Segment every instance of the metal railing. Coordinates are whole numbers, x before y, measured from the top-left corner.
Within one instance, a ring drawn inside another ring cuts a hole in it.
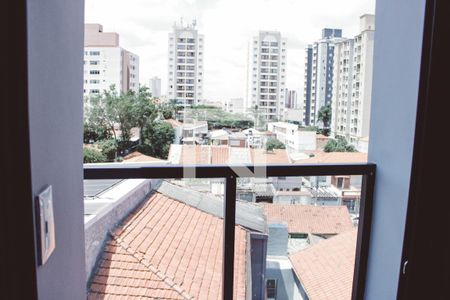
[[[128,179],[135,178],[158,179],[205,178],[225,178],[224,225],[223,274],[222,273],[223,287],[222,295],[224,300],[233,299],[235,225],[237,177],[260,177],[307,176],[357,175],[362,175],[361,196],[358,229],[352,295],[352,299],[363,299],[364,294],[367,263],[370,237],[376,165],[372,163],[353,164],[275,165],[175,165],[152,166],[141,164],[110,163],[112,164],[85,164],[84,169],[84,179]]]

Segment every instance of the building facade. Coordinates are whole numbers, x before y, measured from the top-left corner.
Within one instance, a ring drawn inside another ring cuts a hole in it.
[[[149,86],[152,97],[159,98],[161,97],[161,78],[154,76],[149,81]]]
[[[362,148],[369,135],[372,82],[373,58],[373,53],[375,26],[374,22],[375,16],[366,14],[360,17],[360,33],[352,39],[347,39],[335,43],[334,77],[333,88],[332,112],[331,129],[332,135],[345,137],[349,142],[358,148]]]
[[[326,28],[322,30],[322,37],[319,41],[307,46],[305,59],[304,102],[304,124],[314,126],[318,125],[318,112],[322,106],[331,104],[333,89],[333,72],[334,50],[334,44],[338,41],[342,40],[342,29],[334,29]]]
[[[269,121],[282,120],[284,117],[286,89],[286,39],[282,38],[280,32],[268,31],[260,31],[258,36],[252,38],[249,47],[247,86],[246,108],[249,109],[257,107],[261,113],[264,120]]]
[[[242,98],[230,98],[232,99],[227,99],[223,104],[223,109],[228,112],[233,113],[239,113],[241,114],[245,112],[244,103],[244,99]]]
[[[192,23],[185,26],[182,22],[174,25],[173,30],[169,35],[169,41],[168,81],[168,99],[177,99],[183,106],[187,107],[203,103],[203,66],[204,36],[198,33],[195,20]]]
[[[103,27],[99,24],[85,24],[84,59],[84,96],[96,95],[110,88],[113,84],[119,92],[126,92],[130,90],[135,91],[139,90],[139,57],[135,54],[120,47],[118,33],[112,32],[103,32]]]

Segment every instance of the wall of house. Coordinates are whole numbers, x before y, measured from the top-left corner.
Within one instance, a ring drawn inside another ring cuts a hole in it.
[[[376,13],[376,27],[374,53],[374,66],[370,140],[368,160],[377,164],[377,174],[374,199],[372,231],[368,262],[368,269],[366,291],[366,299],[396,299],[408,196],[414,137],[420,66],[425,0],[377,0]]]
[[[56,247],[46,264],[37,268],[37,286],[39,299],[53,300],[64,299],[86,299],[86,289],[84,255],[83,192],[82,126],[83,108],[83,47],[84,25],[84,1],[54,0],[45,1],[27,1],[28,67],[30,154],[32,170],[32,191],[35,196],[47,185],[52,185],[55,225]]]

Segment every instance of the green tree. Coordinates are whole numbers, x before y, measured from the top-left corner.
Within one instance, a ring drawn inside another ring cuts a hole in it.
[[[99,148],[101,149],[101,153],[106,157],[107,161],[114,161],[117,157],[118,155],[119,145],[117,141],[113,139],[108,139],[110,140],[105,140],[98,143]]]
[[[346,139],[343,137],[339,136],[335,138],[337,139],[329,139],[327,143],[324,148],[324,152],[356,152],[356,150],[354,146],[349,144],[348,143]]]
[[[144,127],[141,133],[141,143],[138,147],[138,150],[144,154],[156,157],[158,158],[167,159],[170,147],[175,137],[174,129],[170,125],[165,122],[159,122],[149,121]]]
[[[83,139],[84,143],[89,143],[96,142],[102,140],[111,138],[111,134],[106,126],[96,126],[95,124],[89,123],[85,121],[84,124],[84,128]]]
[[[106,156],[104,154],[97,150],[92,148],[83,148],[83,162],[86,163],[97,163],[106,162],[107,160]]]
[[[266,143],[265,148],[266,151],[271,151],[271,152],[275,149],[285,149],[285,145],[282,142],[275,138],[269,138]]]
[[[322,106],[319,111],[318,114],[318,121],[320,121],[323,123],[323,127],[325,128],[329,128],[329,123],[330,125],[332,115],[331,106],[329,103],[328,105]]]

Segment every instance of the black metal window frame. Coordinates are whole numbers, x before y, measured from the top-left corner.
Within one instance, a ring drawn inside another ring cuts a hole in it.
[[[172,165],[152,166],[141,164],[110,163],[112,164],[84,164],[84,179],[130,179],[134,178],[151,179],[211,178],[225,178],[224,223],[223,267],[222,278],[222,295],[224,300],[233,299],[234,275],[234,260],[236,193],[237,177],[281,177],[304,176],[362,175],[362,185],[356,251],[352,295],[352,299],[363,299],[364,295],[371,228],[376,165],[372,163],[352,164],[316,164],[294,165]]]

